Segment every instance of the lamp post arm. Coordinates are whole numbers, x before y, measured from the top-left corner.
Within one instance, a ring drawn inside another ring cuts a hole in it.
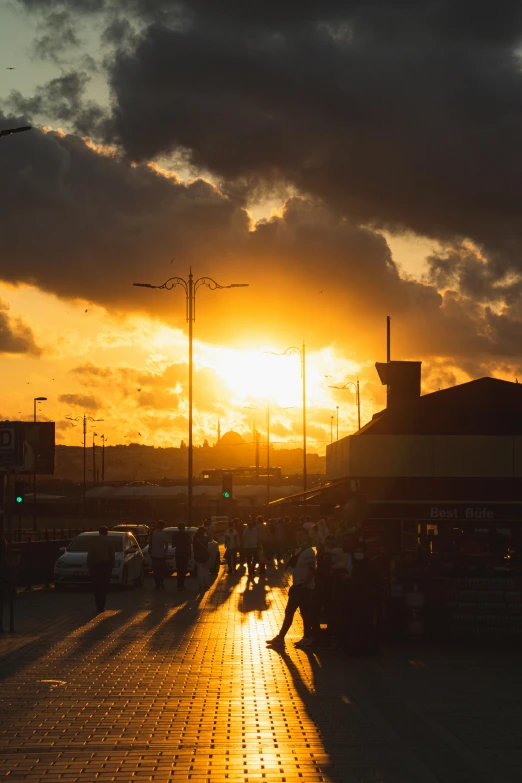
[[[354,382],[348,382],[342,386],[330,385],[329,388],[337,389],[340,390],[344,390],[348,388],[353,388],[355,392],[358,388]]]
[[[204,286],[213,291],[220,289],[229,289],[243,287],[249,287],[249,284],[237,283],[226,285],[219,284],[215,279],[207,276],[202,276],[194,281],[193,286],[193,309],[192,314],[193,320],[195,320],[196,306],[196,294],[199,289]]]

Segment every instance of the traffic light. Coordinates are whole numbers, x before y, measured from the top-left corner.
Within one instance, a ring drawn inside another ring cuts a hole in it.
[[[233,487],[233,473],[224,473],[222,477],[222,497],[227,500],[232,499]]]
[[[19,505],[25,503],[25,482],[22,480],[16,480],[14,483],[14,499],[15,505]]]

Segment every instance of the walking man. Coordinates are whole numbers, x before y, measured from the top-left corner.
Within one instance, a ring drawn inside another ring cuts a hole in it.
[[[308,531],[299,528],[297,532],[298,549],[289,562],[288,566],[293,568],[293,584],[289,589],[287,605],[282,626],[278,634],[272,639],[267,641],[267,644],[273,647],[283,647],[285,643],[285,637],[292,624],[296,610],[300,608],[304,629],[304,637],[294,645],[298,647],[307,647],[313,644],[316,633],[314,619],[313,597],[315,570],[316,555],[310,544]]]
[[[255,572],[255,568],[258,562],[258,552],[259,540],[258,531],[253,520],[249,519],[247,527],[244,531],[243,536],[243,543],[249,577],[253,577]]]
[[[178,531],[173,538],[173,545],[175,548],[175,554],[177,574],[177,584],[178,590],[185,590],[184,584],[191,552],[191,536],[186,532],[184,522],[178,523]]]
[[[165,562],[168,550],[169,541],[167,535],[164,531],[164,524],[163,520],[159,520],[155,528],[150,535],[149,549],[153,567],[155,586],[155,590],[165,589],[164,581],[165,573]]]
[[[225,545],[225,556],[228,566],[228,573],[231,574],[236,572],[236,560],[239,547],[239,537],[237,533],[235,525],[238,520],[233,520],[228,526],[224,533]]]
[[[104,526],[99,528],[99,535],[92,538],[87,555],[87,565],[92,579],[95,602],[98,613],[102,613],[105,609],[106,597],[109,589],[111,572],[115,564],[115,552],[113,544],[108,535],[108,528]]]

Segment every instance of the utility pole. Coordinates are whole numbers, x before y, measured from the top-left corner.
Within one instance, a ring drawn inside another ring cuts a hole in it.
[[[260,478],[259,477],[259,465],[260,461],[259,444],[259,434],[254,421],[254,432],[255,454],[255,471],[256,479]]]
[[[134,286],[141,287],[171,290],[177,286],[181,286],[185,290],[186,300],[186,317],[189,325],[188,330],[189,352],[189,424],[188,447],[188,463],[187,470],[188,474],[187,491],[188,498],[187,517],[188,526],[192,526],[193,512],[193,324],[195,320],[195,308],[197,291],[201,286],[205,286],[212,290],[228,288],[248,287],[248,284],[230,284],[225,286],[221,285],[211,278],[206,276],[194,280],[191,267],[187,280],[176,276],[170,278],[161,285],[156,285],[145,283],[133,283]]]
[[[266,488],[266,496],[267,514],[270,501],[270,407],[267,402],[266,411],[266,417],[267,439],[267,465]]]
[[[96,460],[95,441],[95,437],[97,437],[97,433],[93,431],[92,452],[92,461],[93,465],[92,469],[93,477],[93,486],[97,484],[96,477]]]
[[[102,461],[101,476],[101,480],[103,484],[105,480],[105,458],[104,451],[106,438],[104,434],[103,433],[101,437],[102,441]]]
[[[74,417],[68,416],[64,417],[68,420],[73,422],[82,420],[83,426],[83,502],[83,513],[85,516],[86,494],[86,443],[87,421],[96,422],[101,422],[105,420],[101,419],[95,419],[89,416],[89,417],[84,414],[83,416]],[[93,469],[93,483],[95,480],[95,475]],[[94,443],[94,436],[93,438],[93,445]]]
[[[35,463],[33,473],[33,531],[37,531],[37,502],[36,498],[37,492],[37,477],[36,454],[35,456]],[[33,403],[34,407],[33,412],[33,423],[37,423],[37,402],[47,401],[46,397],[41,396],[33,398]]]
[[[357,379],[356,382],[348,382],[341,386],[331,385],[328,387],[334,389],[343,390],[351,388],[355,391],[356,398],[356,402],[358,418],[358,428],[360,431],[361,425],[361,411],[360,390],[359,379]],[[338,410],[339,406],[337,406],[337,418],[338,416]],[[337,432],[337,439],[338,437],[338,430]]]

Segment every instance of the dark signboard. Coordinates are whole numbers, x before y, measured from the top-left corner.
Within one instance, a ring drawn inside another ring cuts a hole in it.
[[[6,470],[11,469],[20,472],[54,475],[55,422],[7,422],[0,422],[0,469]]]
[[[436,501],[429,503],[381,502],[369,501],[369,516],[374,519],[414,519],[436,523],[441,522],[486,522],[516,520],[522,521],[522,503],[506,503],[475,501],[440,502]]]

